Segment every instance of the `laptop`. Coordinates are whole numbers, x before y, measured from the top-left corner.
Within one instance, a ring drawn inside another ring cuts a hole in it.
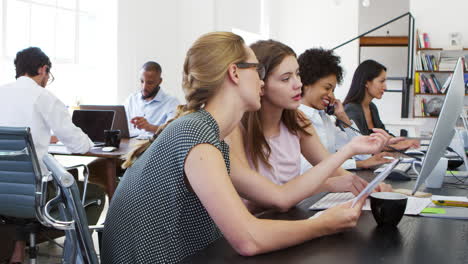
[[[78,127],[82,129],[85,134],[93,141],[95,146],[103,146],[105,141],[104,134],[104,130],[108,130],[112,129],[113,124],[114,120],[114,116],[115,112],[108,110],[74,110],[72,117],[72,122]]]
[[[117,129],[121,131],[121,138],[129,138],[129,130],[127,117],[126,113],[125,108],[123,105],[80,105],[80,109],[83,110],[110,110],[115,111],[114,124],[113,122],[112,129]]]

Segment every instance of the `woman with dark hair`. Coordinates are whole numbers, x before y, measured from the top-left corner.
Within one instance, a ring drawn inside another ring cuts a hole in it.
[[[386,89],[386,67],[379,63],[373,60],[366,60],[359,65],[354,74],[351,86],[344,101],[345,110],[350,119],[353,120],[359,129],[363,134],[368,134],[372,132],[371,129],[378,128],[386,130],[385,126],[381,121],[377,107],[372,101],[374,98],[381,99]],[[419,148],[419,141],[406,139],[392,146],[398,149],[407,149],[412,147]]]

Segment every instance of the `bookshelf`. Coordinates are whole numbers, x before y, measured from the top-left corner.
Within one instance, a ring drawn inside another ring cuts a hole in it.
[[[454,68],[458,57],[463,56],[465,57],[465,81],[468,77],[468,48],[466,48],[455,50],[447,50],[436,47],[424,48],[422,42],[418,37],[418,34],[416,34],[415,44],[416,48],[414,63],[413,96],[413,118],[437,118],[438,116],[428,114],[427,103],[434,98],[439,98],[443,99],[449,84],[453,70],[449,70]],[[468,90],[466,87],[465,96],[468,96]]]

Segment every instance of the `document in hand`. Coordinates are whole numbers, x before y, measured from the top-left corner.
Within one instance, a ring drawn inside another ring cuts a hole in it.
[[[369,195],[378,185],[380,183],[387,177],[394,168],[400,161],[400,159],[394,159],[389,165],[385,167],[385,169],[381,172],[367,185],[365,189],[362,190],[354,200],[351,207],[354,207],[357,202],[358,201],[364,196]]]

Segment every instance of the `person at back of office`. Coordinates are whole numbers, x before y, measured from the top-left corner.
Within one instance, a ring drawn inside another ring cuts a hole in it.
[[[161,74],[162,72],[161,66],[157,63],[152,61],[147,61],[142,67],[140,73],[140,78],[141,86],[140,90],[130,95],[124,103],[128,121],[129,121],[129,131],[131,137],[138,136],[144,138],[148,138],[154,134],[158,128],[174,116],[176,108],[179,104],[178,99],[165,93],[160,86],[162,82]]]
[[[48,147],[51,137],[51,131],[66,146],[68,150],[74,153],[85,153],[89,151],[93,144],[89,137],[73,124],[66,106],[54,95],[49,91],[45,89],[46,85],[51,83],[54,79],[50,71],[52,66],[49,57],[40,49],[36,47],[32,47],[19,51],[16,55],[14,62],[16,70],[16,81],[2,86],[0,86],[0,126],[23,127],[30,127],[32,136],[42,173],[46,173],[47,169],[42,161],[43,156],[48,153]],[[18,226],[14,252],[9,263],[23,263],[25,243],[27,234]]]
[[[2,86],[0,86],[0,113],[0,126],[30,127],[32,136],[41,168],[42,172],[48,171],[42,161],[42,157],[47,153],[52,131],[55,136],[65,145],[70,152],[77,153],[85,153],[89,151],[93,145],[92,141],[89,138],[83,131],[72,123],[71,117],[65,104],[53,94],[44,88],[54,80],[54,78],[50,71],[52,66],[49,57],[40,49],[36,47],[31,47],[18,52],[14,61],[16,69],[16,81]]]

